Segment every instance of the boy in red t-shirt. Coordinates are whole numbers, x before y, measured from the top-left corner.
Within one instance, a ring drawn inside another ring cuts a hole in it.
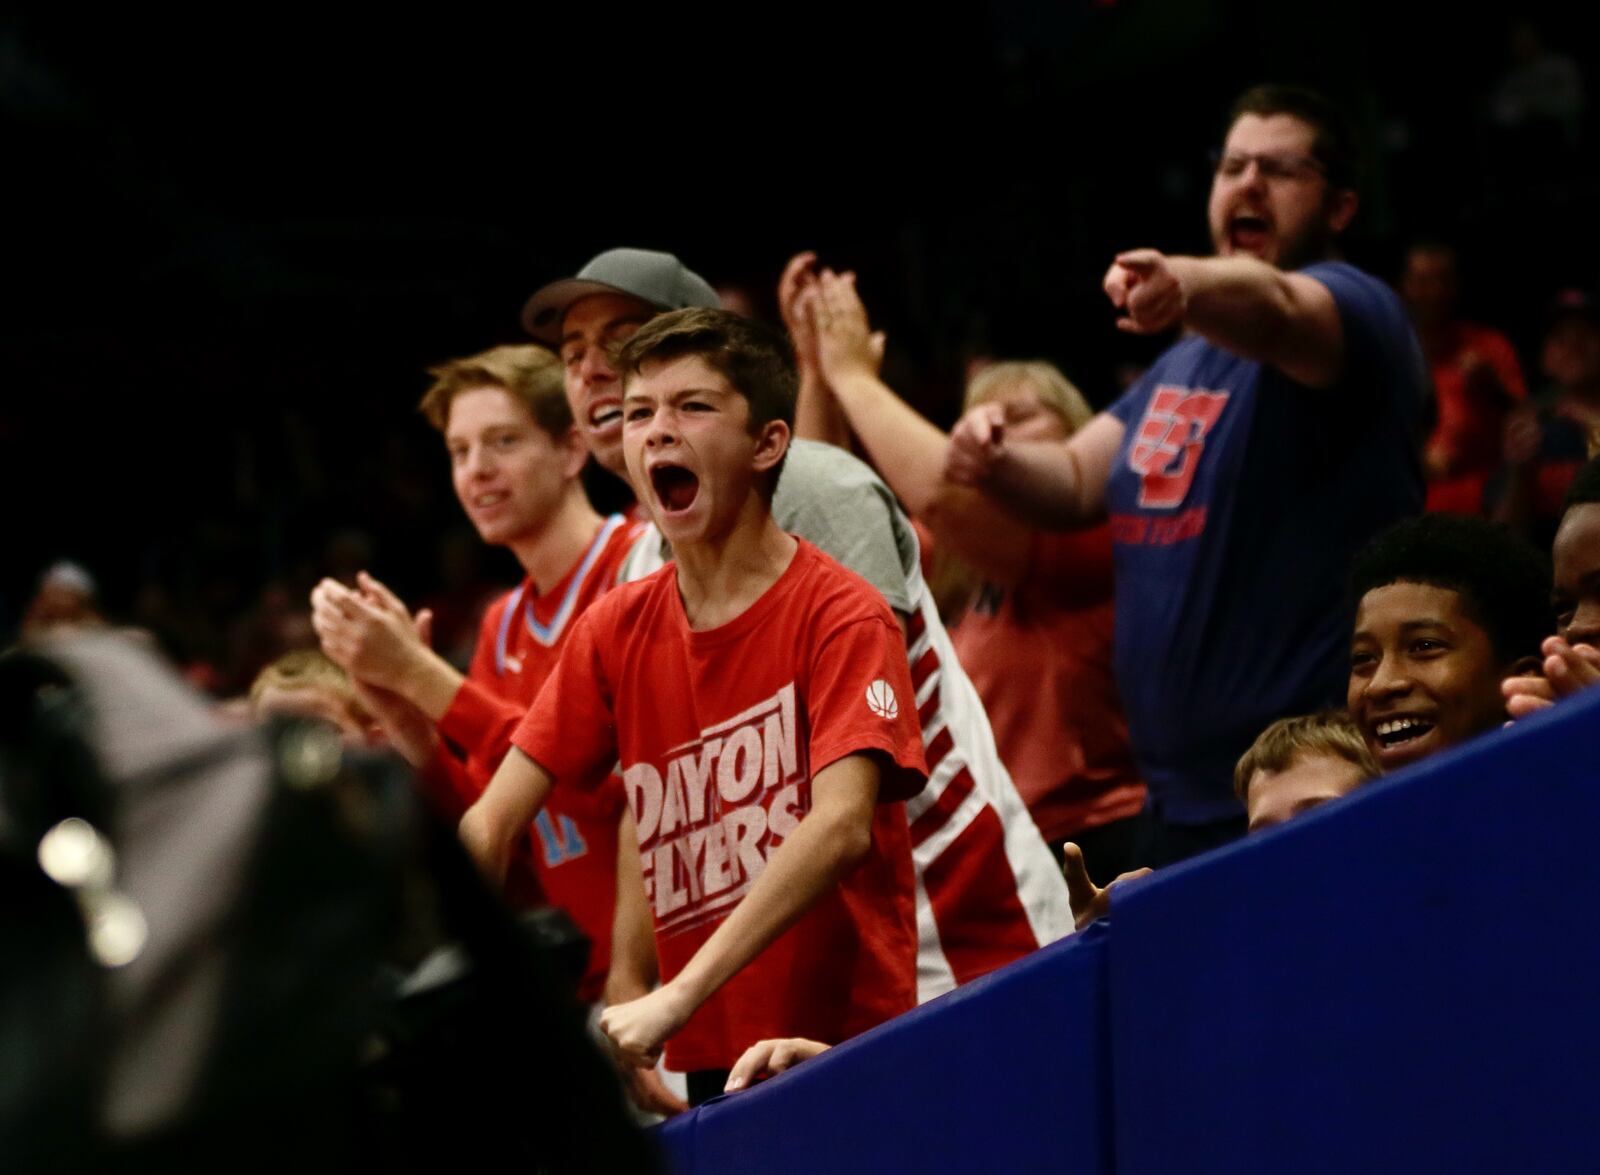
[[[622,347],[624,448],[629,473],[676,558],[660,572],[613,592],[579,618],[550,680],[514,736],[514,748],[462,823],[462,838],[488,874],[501,876],[516,836],[556,786],[592,788],[618,760],[633,811],[664,981],[656,992],[607,1009],[600,1022],[620,1056],[638,1065],[651,1064],[666,1043],[669,1067],[689,1071],[691,1102],[720,1091],[727,1071],[745,1047],[764,1036],[804,1036],[834,1044],[914,1006],[916,938],[909,836],[899,803],[922,788],[925,769],[912,685],[899,626],[878,592],[808,544],[778,529],[769,506],[790,437],[796,381],[787,343],[770,329],[723,311],[693,308],[655,318]]]

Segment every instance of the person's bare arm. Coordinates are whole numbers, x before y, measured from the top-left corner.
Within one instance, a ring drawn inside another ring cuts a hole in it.
[[[439,740],[433,723],[413,704],[391,691],[352,679],[352,687],[358,700],[379,726],[388,744],[414,768],[420,770],[429,766],[439,752]]]
[[[814,286],[816,254],[803,251],[791,258],[780,278],[778,293],[779,309],[795,350],[798,384],[795,418],[795,435],[849,449],[851,441],[849,425],[822,372],[817,353],[818,342],[811,316],[802,309],[802,297]]]
[[[859,437],[876,467],[912,516],[921,516],[944,487],[943,467],[948,438],[879,379],[881,355],[875,350],[865,308],[855,288],[855,274],[839,275],[824,269],[801,299],[801,318],[810,322],[819,364],[855,435]]]
[[[793,923],[870,850],[872,818],[878,790],[879,768],[867,755],[850,755],[822,769],[812,780],[812,809],[772,855],[750,890],[677,975],[656,991],[637,1000],[607,1008],[600,1022],[618,1055],[641,1067],[654,1064],[662,1046],[710,996]]]
[[[519,748],[513,746],[502,761],[484,793],[463,816],[459,828],[461,840],[485,877],[497,885],[504,884],[515,842],[526,831],[546,800],[555,782],[548,772]]]
[[[1118,255],[1105,276],[1104,288],[1113,305],[1125,313],[1116,323],[1121,330],[1137,334],[1159,334],[1180,325],[1194,331],[1226,351],[1278,369],[1298,382],[1317,389],[1332,386],[1344,370],[1345,340],[1336,302],[1329,288],[1312,277],[1280,270],[1261,260],[1245,256],[1203,258],[1165,255],[1154,249],[1136,249]]]
[[[909,513],[929,526],[945,546],[959,554],[991,582],[1014,583],[1025,569],[1033,530],[972,489],[951,484],[943,475],[949,438],[890,389],[878,376],[881,355],[851,274],[837,275],[825,269],[801,302],[813,326],[822,371],[855,436],[859,438],[871,460]]]
[[[651,917],[645,892],[634,817],[630,806],[626,806],[619,823],[617,865],[617,892],[613,923],[611,961],[604,988],[603,1001],[607,1006],[631,1001],[649,993],[655,985],[659,972]],[[622,1062],[618,1068],[625,1091],[636,1106],[646,1112],[668,1116],[687,1110],[687,1104],[667,1088],[654,1069],[642,1069]]]
[[[605,985],[604,1000],[608,1005],[636,999],[650,991],[659,979],[659,965],[655,947],[652,920],[643,883],[642,864],[638,848],[636,823],[630,806],[625,808],[619,824],[616,878],[616,896],[612,932],[611,962]]]
[[[1006,438],[1004,406],[991,402],[968,411],[952,433],[946,461],[946,475],[954,484],[976,488],[1028,523],[1042,529],[1071,529],[1097,522],[1104,515],[1106,486],[1124,435],[1124,426],[1117,418],[1101,412],[1066,442],[1013,443]]]

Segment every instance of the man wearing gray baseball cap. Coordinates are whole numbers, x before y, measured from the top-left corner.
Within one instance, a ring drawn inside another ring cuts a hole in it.
[[[608,293],[629,295],[649,303],[660,312],[694,306],[711,308],[721,304],[713,288],[670,253],[634,248],[615,248],[602,253],[588,262],[575,277],[550,283],[538,291],[525,306],[522,320],[526,329],[538,341],[552,347],[560,346],[562,319],[573,304],[590,295]]]
[[[558,351],[565,367],[567,394],[574,418],[598,464],[626,481],[621,449],[621,386],[609,357],[639,326],[660,313],[692,306],[713,308],[720,305],[715,289],[670,253],[634,248],[614,248],[593,257],[574,277],[551,282],[533,294],[523,309],[522,324],[536,340]]]

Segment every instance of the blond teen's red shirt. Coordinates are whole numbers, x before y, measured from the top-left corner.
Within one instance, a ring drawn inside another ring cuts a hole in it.
[[[709,999],[666,1045],[667,1065],[675,1070],[728,1069],[747,1046],[767,1037],[803,1036],[835,1044],[915,1006],[917,934],[909,837],[902,801],[920,791],[927,774],[902,633],[877,591],[802,539],[788,568],[758,600],[733,621],[708,631],[691,631],[679,595],[674,564],[613,592],[580,618],[556,670],[512,740],[557,779],[555,792],[592,787],[618,759],[636,822],[663,978],[675,977],[751,887],[772,855],[812,809],[811,779],[824,768],[850,755],[872,753],[881,771],[869,853],[790,927]]]
[[[553,670],[578,617],[617,582],[619,568],[642,528],[617,515],[607,518],[582,556],[549,592],[540,594],[530,578],[489,606],[483,618],[467,677],[437,728],[462,754],[444,750],[428,775],[434,782],[436,795],[456,818],[481,795],[511,744],[511,735]],[[555,797],[541,812],[519,852],[508,888],[516,904],[553,904],[566,910],[591,942],[589,961],[578,993],[584,1001],[598,999],[610,962],[611,929],[615,905],[617,836],[623,801],[620,781],[614,778],[590,795],[574,791]]]

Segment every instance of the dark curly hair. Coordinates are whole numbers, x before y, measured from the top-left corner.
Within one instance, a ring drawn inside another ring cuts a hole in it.
[[[1461,596],[1465,612],[1487,633],[1497,656],[1504,664],[1538,653],[1542,640],[1556,630],[1550,602],[1551,575],[1547,559],[1530,545],[1499,526],[1480,518],[1428,514],[1403,521],[1376,536],[1355,558],[1351,579],[1352,598],[1357,602],[1369,591],[1396,583],[1416,583],[1455,591]]]

